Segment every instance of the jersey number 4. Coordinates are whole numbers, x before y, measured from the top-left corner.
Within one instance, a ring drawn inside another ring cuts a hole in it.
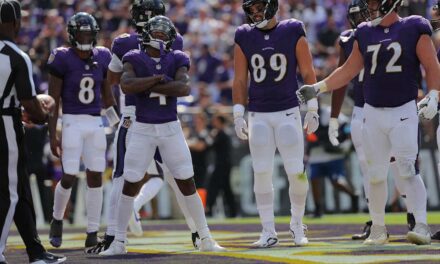
[[[400,57],[402,53],[402,49],[400,44],[397,42],[393,42],[388,45],[386,49],[389,51],[389,50],[393,50],[393,55],[387,64],[385,69],[386,73],[389,73],[402,72],[402,66],[400,65],[396,65],[396,63]],[[372,52],[372,63],[370,71],[371,76],[375,73],[377,66],[377,60],[380,48],[381,48],[382,44],[377,44],[375,45],[371,45],[367,46],[367,52]]]
[[[85,77],[81,79],[80,84],[80,90],[78,96],[80,102],[84,104],[89,104],[93,102],[95,96],[94,91],[93,89],[95,84],[93,78],[89,77]]]
[[[253,69],[252,75],[255,82],[260,83],[266,79],[267,73],[264,57],[259,54],[254,54],[251,58],[251,65]],[[274,71],[279,72],[278,76],[273,80],[277,82],[280,81],[284,78],[287,70],[287,60],[284,54],[279,53],[275,53],[270,57],[269,64],[270,68]]]

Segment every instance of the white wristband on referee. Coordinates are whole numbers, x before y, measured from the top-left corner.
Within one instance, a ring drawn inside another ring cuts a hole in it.
[[[115,106],[111,106],[105,110],[105,114],[111,127],[119,123],[120,119],[116,111]]]
[[[233,107],[233,115],[234,119],[236,118],[243,117],[244,115],[245,107],[243,105],[239,104],[235,104]]]

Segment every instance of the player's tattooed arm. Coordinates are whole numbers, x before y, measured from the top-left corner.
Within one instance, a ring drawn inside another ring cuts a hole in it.
[[[313,65],[313,61],[312,56],[306,39],[303,35],[298,41],[296,46],[296,50],[295,52],[298,63],[299,70],[303,79],[305,84],[312,84],[316,83],[316,77]]]
[[[331,118],[338,118],[345,96],[347,85],[345,85],[340,89],[334,90],[332,91],[331,104]],[[339,55],[339,60],[338,67],[340,67],[345,63],[346,59],[344,51],[340,45],[338,43]]]
[[[49,89],[48,94],[54,99],[55,103],[55,109],[52,115],[49,116],[48,123],[48,129],[50,141],[51,150],[54,155],[59,158],[61,154],[61,142],[59,138],[58,140],[57,134],[57,130],[58,114],[59,108],[62,89],[63,83],[63,79],[60,78],[50,73],[49,78]]]
[[[247,105],[248,97],[248,63],[246,58],[242,50],[238,44],[235,44],[234,49],[234,76],[232,88],[233,103],[245,106]]]
[[[164,75],[159,75],[148,77],[136,77],[133,67],[130,63],[126,62],[123,66],[123,71],[120,82],[121,88],[124,93],[133,94],[148,91],[152,87],[164,79]]]
[[[190,91],[188,69],[187,67],[180,67],[177,71],[174,80],[162,84],[158,84],[149,89],[150,93],[151,92],[159,93],[164,95],[171,96],[182,97],[190,95]]]

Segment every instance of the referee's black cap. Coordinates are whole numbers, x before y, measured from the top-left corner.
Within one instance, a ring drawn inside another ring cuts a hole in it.
[[[21,7],[20,3],[16,0],[0,0],[0,24],[5,23],[11,23],[13,22],[21,19]]]

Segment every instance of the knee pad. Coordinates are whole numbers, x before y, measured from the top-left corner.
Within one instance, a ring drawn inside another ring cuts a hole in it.
[[[284,165],[287,175],[295,175],[304,172],[304,164],[302,160],[294,159],[289,159],[284,162]]]
[[[79,160],[63,160],[62,164],[63,170],[64,173],[66,174],[73,175],[77,175],[79,172],[79,167],[80,165]]]
[[[398,157],[396,157],[396,162],[399,173],[401,177],[406,178],[410,178],[416,175],[415,160],[406,158]]]
[[[292,147],[298,144],[298,135],[297,130],[293,124],[283,124],[277,129],[275,133],[276,133],[277,144],[283,146],[287,146]]]
[[[127,181],[131,183],[136,183],[142,180],[144,176],[144,174],[131,169],[124,169],[123,176],[123,178]]]
[[[249,136],[249,143],[256,147],[261,147],[266,146],[269,142],[269,138],[268,140],[269,134],[269,130],[268,126],[262,123],[256,123],[251,126]]]
[[[367,173],[369,181],[372,184],[376,184],[386,181],[388,173],[387,169],[386,168],[372,167],[370,166]]]
[[[181,180],[186,180],[194,176],[193,166],[182,166],[180,167],[176,168],[171,171],[171,175],[176,179]]]
[[[309,187],[308,178],[306,172],[298,172],[300,173],[292,174],[288,175],[289,185],[290,183],[290,188],[295,195],[306,195],[308,191]]]
[[[264,173],[256,173],[255,171],[254,176],[254,192],[257,193],[267,193],[272,192],[273,188],[272,178],[271,173],[268,172]]]

